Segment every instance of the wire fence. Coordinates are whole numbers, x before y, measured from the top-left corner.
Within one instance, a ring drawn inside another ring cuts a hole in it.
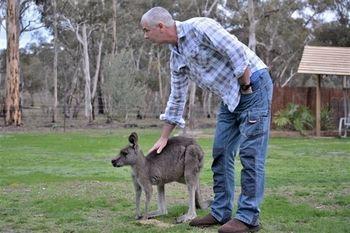
[[[65,106],[58,106],[56,109],[55,119],[53,108],[50,106],[43,106],[22,106],[21,111],[23,125],[29,128],[43,127],[54,128],[59,128],[63,127],[68,128],[77,128],[90,126],[109,127],[107,126],[116,127],[120,126],[123,127],[136,127],[140,126],[145,127],[157,127],[162,125],[162,123],[159,119],[159,116],[164,112],[160,111],[144,111],[144,109],[137,108],[131,109],[115,109],[112,113],[108,113],[104,110],[96,108],[93,115],[94,117],[93,121],[89,121],[89,119],[85,114],[85,107],[74,108],[74,112],[68,111]],[[195,108],[194,115],[196,122],[205,122],[204,124],[209,127],[215,126],[215,113],[209,116],[201,108]],[[4,119],[0,124],[0,126],[5,126]],[[0,117],[4,118],[5,116],[3,111]]]
[[[87,125],[104,125],[108,123],[119,123],[128,126],[144,124],[153,126],[162,124],[159,120],[159,116],[163,113],[164,107],[153,103],[146,106],[130,109],[126,108],[120,109],[115,109],[110,113],[96,104],[94,107],[94,115],[95,119],[90,123],[85,115],[85,109],[82,102],[80,105],[68,107],[60,104],[57,108],[56,119],[53,123],[53,108],[47,104],[35,105],[31,105],[29,101],[24,101],[22,108],[22,120],[24,125],[28,127],[54,127],[58,126],[73,127],[83,127]],[[315,115],[315,108],[316,104],[314,87],[304,88],[306,87],[274,87],[274,93],[272,105],[272,116],[285,107],[290,103],[307,106]],[[322,88],[322,108],[330,108],[333,121],[333,127],[336,128],[340,118],[346,114],[344,107],[344,103],[350,100],[349,92],[340,89]],[[196,122],[206,122],[205,124],[213,126],[215,125],[216,110],[219,102],[215,100],[212,105],[210,113],[204,110],[200,102],[198,100],[192,112]],[[185,120],[187,117],[188,105],[185,110]],[[0,121],[0,126],[4,126],[4,121]],[[1,117],[4,117],[4,111],[0,112]],[[2,110],[4,106],[0,106]]]

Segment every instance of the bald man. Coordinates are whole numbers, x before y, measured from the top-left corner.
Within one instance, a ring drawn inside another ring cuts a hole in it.
[[[161,7],[153,7],[142,16],[141,23],[144,34],[144,38],[158,44],[169,44],[170,49],[171,91],[164,114],[159,117],[165,122],[160,137],[150,151],[156,150],[159,154],[165,146],[171,133],[175,126],[184,127],[183,113],[187,94],[189,80],[193,81],[199,86],[216,94],[222,101],[217,114],[217,122],[212,154],[213,187],[214,197],[210,213],[202,218],[196,217],[190,222],[190,226],[205,227],[216,225],[222,225],[218,232],[251,232],[260,230],[259,218],[260,212],[259,208],[262,201],[264,192],[265,160],[268,142],[270,123],[270,110],[272,95],[272,81],[266,66],[257,55],[235,37],[229,33],[218,23],[212,19],[203,17],[194,18],[181,22],[175,21],[169,12]],[[238,151],[243,168],[241,172],[241,193],[238,199],[238,208],[233,219],[231,219],[233,209],[234,191],[234,159]]]

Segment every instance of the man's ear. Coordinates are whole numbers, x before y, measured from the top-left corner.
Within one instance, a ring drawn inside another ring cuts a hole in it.
[[[164,30],[165,26],[163,22],[159,22],[158,25],[158,26],[161,31]]]

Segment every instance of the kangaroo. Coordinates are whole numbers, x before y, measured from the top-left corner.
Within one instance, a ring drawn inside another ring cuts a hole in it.
[[[129,137],[129,145],[120,150],[119,155],[110,162],[115,167],[121,167],[127,165],[131,166],[132,170],[132,175],[136,196],[135,200],[136,204],[136,219],[146,219],[167,214],[165,198],[165,184],[176,181],[187,185],[189,197],[189,205],[188,212],[176,219],[177,224],[189,221],[193,219],[197,216],[196,211],[196,207],[201,208],[207,208],[201,201],[199,182],[199,177],[200,171],[203,166],[204,153],[200,146],[196,143],[194,139],[183,137],[173,137],[169,139],[166,147],[158,155],[155,150],[151,152],[145,157],[139,147],[137,134],[134,131]],[[153,212],[148,212],[149,203],[151,198],[153,189],[151,185],[157,185],[158,197],[158,210]],[[145,203],[145,213],[142,217],[140,210],[140,200],[142,189],[145,193],[146,200]]]

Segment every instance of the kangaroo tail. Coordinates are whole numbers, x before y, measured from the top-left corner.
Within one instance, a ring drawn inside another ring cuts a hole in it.
[[[200,187],[199,183],[198,183],[196,188],[195,195],[195,205],[197,209],[208,209],[210,206],[212,202],[212,200],[203,201],[202,199]]]

